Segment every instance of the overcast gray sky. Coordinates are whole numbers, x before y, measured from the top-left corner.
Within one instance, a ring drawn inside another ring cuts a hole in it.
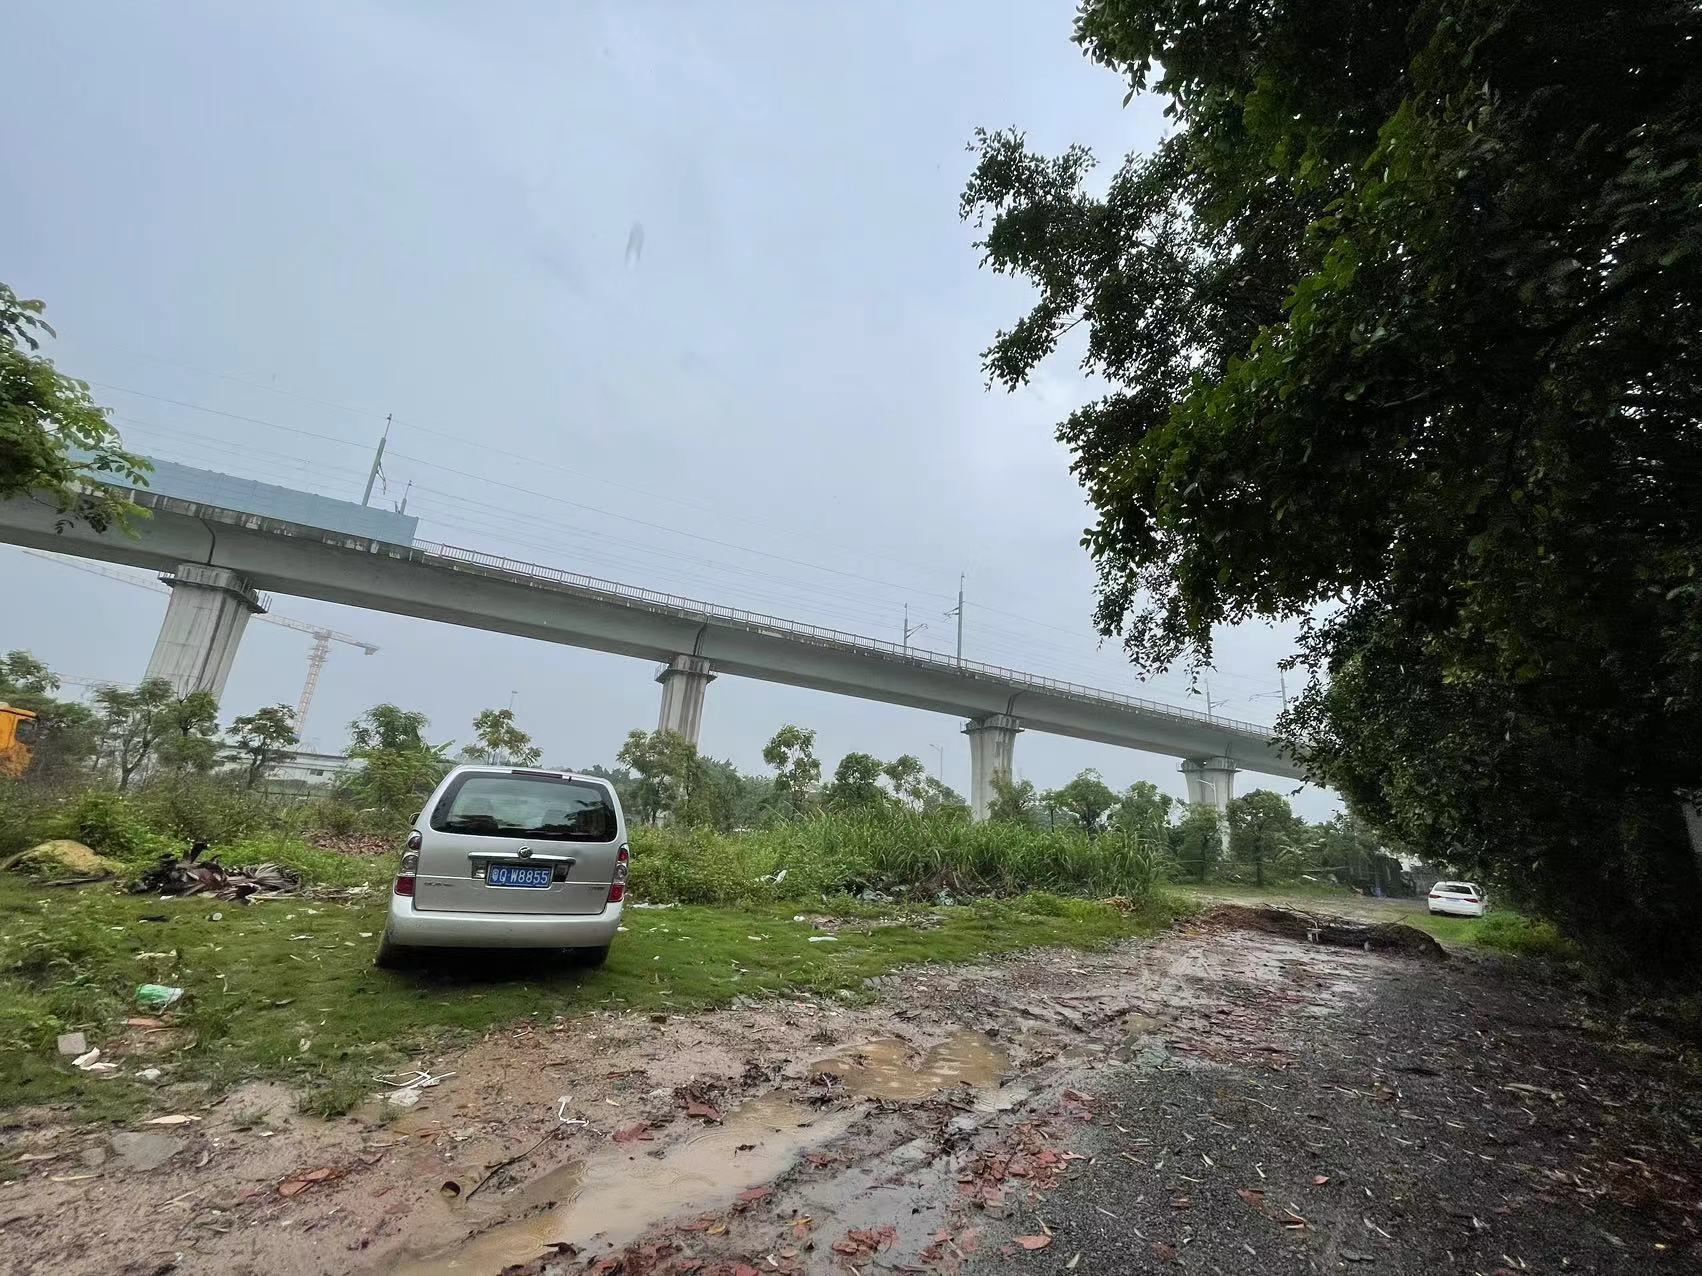
[[[952,4],[622,0],[560,6],[514,3],[113,4],[55,0],[9,6],[9,189],[0,209],[7,282],[48,302],[60,366],[91,381],[132,447],[183,462],[356,500],[386,413],[394,414],[386,489],[422,518],[420,536],[894,639],[908,602],[919,645],[950,650],[958,572],[968,574],[967,657],[1199,706],[1180,674],[1143,684],[1090,626],[1093,572],[1077,538],[1090,517],[1051,427],[1097,389],[1063,358],[1020,394],[985,390],[977,354],[1025,305],[1024,287],[982,271],[957,208],[974,127],[1020,125],[1044,149],[1086,142],[1109,164],[1160,136],[1161,103],[1120,105],[1125,86],[1074,48],[1069,0],[956,0]],[[310,741],[339,750],[349,718],[385,698],[428,712],[436,739],[463,738],[476,711],[510,699],[553,763],[609,762],[629,728],[655,726],[659,690],[640,661],[283,597],[275,609],[382,645],[376,657],[335,649],[306,728]],[[0,596],[30,603],[5,609],[0,647],[24,646],[66,674],[134,681],[144,668],[165,600],[0,546]],[[816,727],[826,769],[846,750],[915,754],[961,791],[969,776],[961,723],[932,714],[725,678],[710,688],[702,748],[759,771],[761,744],[785,721]],[[1018,741],[1017,770],[1045,788],[1091,765],[1118,787],[1143,777],[1181,795],[1175,760],[1030,733]],[[1288,635],[1252,625],[1223,634],[1212,692],[1229,716],[1269,721]],[[297,697],[305,670],[305,635],[251,625],[225,697],[227,714]],[[1308,791],[1297,805],[1315,819],[1335,808],[1331,795]]]

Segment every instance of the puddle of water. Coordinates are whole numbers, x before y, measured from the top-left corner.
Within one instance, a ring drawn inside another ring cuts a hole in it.
[[[728,1113],[722,1125],[705,1127],[670,1147],[659,1157],[648,1156],[649,1145],[639,1143],[569,1162],[530,1181],[522,1189],[489,1201],[482,1195],[457,1212],[468,1226],[495,1215],[542,1211],[496,1226],[462,1244],[384,1268],[401,1276],[482,1276],[534,1258],[556,1241],[581,1245],[598,1236],[618,1247],[663,1218],[727,1203],[741,1190],[767,1182],[791,1166],[801,1153],[844,1132],[860,1114],[859,1109],[819,1112],[780,1094],[770,1094]]]
[[[837,1075],[851,1092],[869,1097],[896,1100],[920,1099],[952,1087],[965,1086],[976,1089],[995,1088],[1008,1063],[1007,1055],[982,1033],[963,1030],[917,1059],[914,1047],[896,1038],[881,1038],[862,1044],[841,1048],[812,1063],[811,1071]]]

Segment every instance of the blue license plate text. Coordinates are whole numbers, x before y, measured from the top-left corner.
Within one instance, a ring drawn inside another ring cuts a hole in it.
[[[546,888],[551,884],[553,873],[550,867],[492,864],[487,871],[487,884],[491,886],[535,888]]]

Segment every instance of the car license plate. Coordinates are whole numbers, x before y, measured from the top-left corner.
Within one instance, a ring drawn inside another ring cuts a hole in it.
[[[548,888],[552,882],[553,871],[550,867],[503,864],[491,864],[487,870],[486,885],[500,887]]]

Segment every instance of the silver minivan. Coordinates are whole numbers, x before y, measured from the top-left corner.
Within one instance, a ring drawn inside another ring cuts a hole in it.
[[[574,949],[587,964],[602,965],[621,922],[630,855],[623,812],[613,787],[606,780],[547,770],[484,766],[455,767],[432,794],[410,832],[390,899],[389,912],[375,962],[382,967],[401,965],[412,948],[523,948]]]

